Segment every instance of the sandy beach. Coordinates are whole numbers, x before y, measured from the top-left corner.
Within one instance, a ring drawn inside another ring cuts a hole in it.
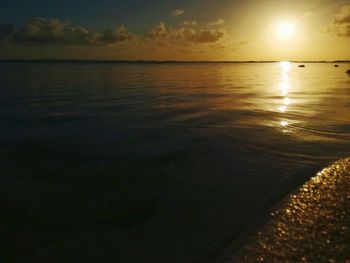
[[[227,249],[224,256],[220,261],[223,262],[350,262],[350,220],[349,216],[350,210],[350,190],[349,186],[350,170],[350,157],[339,161],[324,169],[295,192],[289,196],[275,209],[271,211],[268,221],[263,227],[260,227],[255,231],[248,234],[242,242],[246,244],[240,248],[236,243]]]

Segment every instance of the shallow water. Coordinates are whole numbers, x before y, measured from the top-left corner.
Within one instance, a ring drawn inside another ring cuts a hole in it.
[[[294,63],[176,64],[26,63],[1,63],[0,68],[0,125],[1,205],[4,215],[0,220],[0,251],[8,261],[23,259],[36,262],[48,257],[52,263],[62,261],[103,262],[119,260],[123,262],[200,262],[213,258],[257,217],[327,164],[350,154],[350,77],[345,72],[350,66],[342,63],[338,69],[331,64],[306,64],[306,68],[299,68]]]

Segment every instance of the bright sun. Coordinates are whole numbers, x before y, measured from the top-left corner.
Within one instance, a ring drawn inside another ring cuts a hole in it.
[[[284,40],[289,40],[293,38],[295,34],[295,25],[291,22],[282,22],[278,24],[276,28],[276,32],[279,39]]]

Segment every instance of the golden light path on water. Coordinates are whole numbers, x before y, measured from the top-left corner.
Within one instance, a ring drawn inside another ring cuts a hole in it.
[[[288,97],[291,87],[289,74],[292,67],[292,63],[285,61],[281,61],[280,64],[282,73],[281,77],[281,81],[279,85],[280,90],[282,97],[283,97],[281,106],[279,108],[279,112],[284,113],[286,113],[291,102],[290,98]],[[289,122],[286,120],[282,120],[281,122],[280,120],[280,125],[284,128],[288,126]],[[284,132],[286,131],[285,129]]]

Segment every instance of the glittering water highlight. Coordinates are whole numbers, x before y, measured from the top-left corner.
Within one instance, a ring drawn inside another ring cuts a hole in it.
[[[230,262],[346,262],[350,260],[349,238],[350,236],[350,218],[348,214],[350,211],[350,192],[349,188],[350,170],[350,159],[345,159],[339,161],[323,170],[281,203],[280,207],[276,211],[272,211],[270,221],[261,229],[252,235],[243,249],[230,252],[237,254],[234,256],[228,256],[225,261]]]

